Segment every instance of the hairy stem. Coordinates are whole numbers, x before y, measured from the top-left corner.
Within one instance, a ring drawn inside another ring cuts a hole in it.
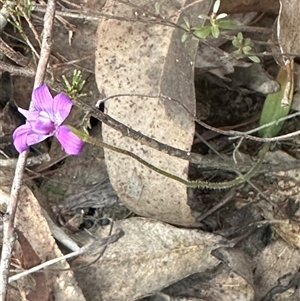
[[[85,142],[89,143],[93,145],[105,148],[113,151],[119,153],[126,155],[134,159],[147,167],[152,170],[162,175],[172,179],[181,183],[189,187],[199,188],[218,189],[227,189],[245,182],[249,180],[260,168],[263,162],[265,156],[269,149],[270,143],[265,143],[260,153],[259,158],[256,164],[245,174],[241,175],[230,181],[222,182],[211,182],[198,180],[190,181],[179,177],[157,167],[144,160],[138,156],[131,152],[108,144],[99,139],[90,136],[70,126],[69,125],[70,130],[81,139]]]

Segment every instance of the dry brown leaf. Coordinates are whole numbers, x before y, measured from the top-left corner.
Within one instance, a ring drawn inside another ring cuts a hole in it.
[[[114,244],[109,246],[101,259],[92,265],[89,269],[77,270],[76,275],[81,285],[87,300],[99,301],[100,300],[120,301],[134,300],[154,293],[173,283],[182,279],[193,273],[202,272],[217,265],[220,262],[210,254],[212,250],[226,244],[219,236],[195,230],[180,229],[157,221],[145,218],[133,218],[122,221],[116,222],[116,227],[121,228],[126,234]],[[99,237],[104,237],[108,235],[107,226],[104,231],[100,229],[94,234]],[[79,258],[76,264],[85,264],[91,262],[92,258]]]
[[[286,223],[278,224],[273,225],[273,229],[277,232],[277,234],[281,236],[289,245],[294,247],[295,248],[299,248],[300,246],[300,226],[299,222],[290,221],[286,221]]]
[[[37,300],[42,301],[48,301],[50,297],[51,289],[47,282],[47,278],[43,270],[41,272],[30,275],[31,280],[34,284],[29,290],[28,288],[26,293],[25,291],[27,301],[33,301]],[[42,263],[39,257],[33,249],[23,234],[20,230],[16,229],[19,244],[22,252],[19,257],[17,257],[21,264],[21,267],[25,269],[29,269]],[[20,289],[20,282],[28,280],[29,276],[21,280],[23,281],[18,281],[18,286]]]
[[[220,301],[253,301],[254,299],[253,273],[251,267],[250,259],[242,250],[233,248],[222,247],[212,251],[212,254],[225,263],[224,265],[219,265],[215,270],[196,274],[189,277],[167,288],[163,292],[172,296],[185,296],[202,298],[198,300]]]
[[[253,287],[253,274],[252,272],[253,268],[251,264],[251,259],[242,249],[236,248],[230,248],[222,247],[213,251],[213,255],[223,262],[228,265],[230,269],[242,277],[249,285]]]
[[[253,289],[249,283],[244,279],[240,276],[233,272],[230,268],[224,267],[222,270],[215,278],[208,282],[208,288],[204,295],[208,297],[206,300],[216,301],[220,300],[225,301],[250,301],[254,300],[254,293]]]
[[[224,301],[250,301],[254,300],[254,293],[253,289],[249,283],[243,278],[237,274],[233,272],[230,268],[224,266],[214,278],[210,280],[204,281],[195,287],[202,291],[202,295],[204,300],[217,301],[221,300]]]
[[[24,242],[26,240],[27,248],[31,247],[33,252],[37,254],[41,262],[44,262],[50,259],[62,256],[62,254],[57,245],[54,239],[46,221],[42,214],[40,205],[31,191],[27,186],[23,186],[20,192],[20,199],[17,211],[15,225],[23,239],[20,248],[25,247]],[[47,283],[49,291],[52,291],[57,301],[86,301],[80,289],[77,284],[72,271],[58,272],[52,272],[49,270],[45,270],[45,274],[47,279]],[[0,170],[0,177],[1,181],[0,186],[1,206],[7,203],[9,199],[9,193],[13,175],[13,171],[7,169],[5,170]],[[27,282],[35,277],[29,276],[25,278],[22,278],[16,282],[19,287],[27,286]],[[69,268],[68,262],[61,262],[52,267],[63,269]],[[44,280],[39,277],[36,280],[36,284],[41,288]],[[32,293],[26,291],[26,294],[33,296],[37,296],[37,292]],[[26,258],[23,259],[24,264],[30,264]],[[12,300],[18,300],[15,295]],[[9,290],[9,294],[14,294],[14,293]],[[31,254],[31,260],[33,259]]]
[[[263,250],[258,255],[254,260],[256,265],[256,269],[254,275],[254,279],[256,296],[256,300],[262,300],[262,297],[265,296],[274,288],[288,285],[298,271],[299,269],[299,264],[300,252],[287,245],[283,240],[279,239],[279,240],[274,241]],[[294,286],[289,290],[282,292],[278,291],[279,295],[276,295],[276,299],[274,293],[274,298],[264,299],[264,300],[280,300],[291,301],[300,299],[293,299],[292,294],[297,294],[296,287]]]
[[[29,188],[25,186],[23,186],[20,193],[20,199],[16,216],[16,228],[21,229],[21,230],[33,249],[40,258],[42,262],[62,256],[62,254],[57,245],[54,239],[46,221],[42,214],[41,207],[33,194]],[[74,275],[72,271],[58,272],[48,270],[44,270],[49,280],[49,284],[52,283],[55,300],[60,301],[86,301],[74,278]],[[65,269],[69,268],[68,262],[60,262],[60,263],[53,265],[52,268],[61,269]]]
[[[299,174],[299,169],[293,169],[295,170],[283,171],[273,175],[279,180],[273,185],[269,185],[268,192],[269,199],[273,202],[273,206],[267,202],[261,202],[260,207],[264,213],[264,217],[269,220],[277,220],[282,222],[272,223],[271,225],[274,231],[276,231],[278,235],[286,241],[289,246],[293,246],[295,248],[300,248],[300,217],[299,219],[300,212],[297,205],[300,199],[300,191],[298,183],[300,179]],[[293,162],[296,159],[289,157],[285,152],[277,151],[268,155],[269,161]],[[296,210],[288,209],[293,206]]]
[[[191,113],[195,113],[194,76],[194,64],[198,41],[190,39],[184,43],[179,42],[183,31],[171,27],[153,23],[136,22],[102,19],[99,24],[97,34],[96,73],[96,80],[100,91],[104,91],[107,96],[122,93],[151,95],[156,96],[162,94],[176,99],[186,106]],[[174,224],[189,226],[197,224],[187,203],[186,186],[156,173],[131,158],[105,149],[105,158],[111,182],[123,203],[131,210],[143,216],[151,217]],[[167,99],[132,96],[115,98],[107,101],[105,105],[106,113],[128,126],[166,144],[185,150],[190,151],[194,134],[194,120],[178,103]],[[145,160],[158,167],[178,176],[187,179],[189,162],[173,157],[140,144],[139,142],[123,136],[118,132],[103,124],[103,138],[105,142],[133,152]],[[118,4],[111,0],[106,3],[104,13],[117,15],[138,20],[147,18],[147,13],[143,9],[155,13],[155,2],[160,4],[162,14],[167,17],[174,14],[188,2],[184,0],[174,2],[169,0],[153,1],[130,1],[142,8],[135,9],[128,5]],[[198,19],[199,12],[208,13],[211,0],[202,0],[182,13],[192,21]],[[174,16],[173,21],[181,24],[183,21]]]

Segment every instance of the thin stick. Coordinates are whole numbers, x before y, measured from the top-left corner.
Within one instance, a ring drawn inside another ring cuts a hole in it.
[[[54,21],[55,11],[55,6],[56,0],[49,0],[47,5],[47,9],[45,13],[44,20],[44,24],[43,37],[39,63],[38,62],[37,73],[35,79],[34,88],[36,88],[42,85],[44,80],[44,76],[46,71],[48,62],[50,55],[52,43],[52,30]]]
[[[3,53],[9,58],[19,65],[23,67],[29,67],[29,60],[28,58],[23,56],[22,54],[18,53],[13,49],[6,43],[0,37],[0,48]]]
[[[116,130],[122,133],[124,136],[129,137],[140,142],[141,144],[146,145],[150,147],[173,156],[195,163],[200,163],[203,159],[201,155],[193,153],[188,152],[162,143],[157,140],[151,138],[146,136],[139,132],[119,122],[108,115],[93,107],[83,102],[78,99],[74,99],[74,104],[86,112],[89,112],[92,116]],[[151,97],[150,95],[146,97]]]
[[[198,119],[195,115],[190,112],[186,106],[182,104],[179,100],[163,95],[153,95],[137,94],[123,93],[121,94],[111,95],[97,101],[95,106],[99,107],[101,103],[103,103],[108,100],[114,98],[126,96],[136,96],[152,98],[161,98],[173,101],[179,104],[198,124],[207,129],[220,134],[228,136],[234,136],[229,138],[231,140],[236,139],[243,138],[259,142],[274,142],[289,139],[300,134],[300,130],[287,134],[279,136],[268,138],[263,138],[255,136],[249,135],[252,133],[257,132],[262,129],[283,121],[287,120],[300,115],[300,112],[297,112],[284,117],[246,132],[237,131],[233,130],[223,130],[209,125]],[[97,117],[94,115],[95,109],[91,107],[87,108],[87,106],[82,105],[83,108],[91,112],[94,117],[98,119],[100,116]],[[117,123],[115,126],[109,125],[117,130]],[[126,131],[121,131],[126,137]],[[198,163],[191,160],[189,161],[192,163]],[[195,156],[192,152],[191,157]],[[98,120],[107,123],[101,119]],[[82,106],[79,104],[77,105],[80,107]],[[136,139],[135,136],[131,138]]]
[[[39,165],[45,162],[49,162],[50,161],[50,157],[48,153],[44,154],[42,154],[37,156],[28,158],[26,165],[27,167]],[[5,159],[0,159],[0,167],[6,167],[15,168],[17,163],[17,159],[14,159],[9,158]],[[3,182],[0,183],[3,184]]]
[[[9,275],[9,271],[12,251],[15,239],[14,224],[15,215],[17,207],[18,198],[22,183],[23,174],[27,155],[27,152],[23,152],[19,157],[15,171],[15,174],[10,196],[10,198],[5,216],[3,220],[3,243],[1,259],[0,270],[0,300],[5,301],[6,297],[7,287],[7,283]]]
[[[182,13],[182,12],[190,7],[194,6],[195,4],[203,2],[203,0],[197,0],[183,7],[179,10],[177,11],[175,15],[178,15]]]
[[[118,230],[115,234],[109,236],[102,239],[98,241],[93,241],[87,244],[81,248],[75,251],[60,257],[52,259],[39,265],[15,275],[9,278],[9,283],[10,283],[30,274],[31,274],[45,268],[46,267],[54,264],[60,261],[75,257],[84,253],[88,255],[92,256],[98,253],[103,254],[101,250],[102,247],[106,248],[109,244],[112,244],[116,242],[120,238],[125,234],[122,230]],[[61,271],[66,271],[71,269],[65,269]]]
[[[296,113],[291,114],[279,119],[268,123],[264,125],[260,126],[248,131],[244,132],[244,135],[249,135],[253,133],[257,132],[264,128],[268,127],[280,122],[285,121],[292,118],[296,117],[300,115],[300,112],[296,112]],[[241,137],[230,137],[229,140],[237,139]]]
[[[5,301],[11,258],[11,254],[15,239],[14,223],[18,200],[22,184],[23,176],[27,158],[28,151],[24,151],[19,156],[18,160],[12,185],[10,198],[4,220],[3,221],[3,243],[0,267],[0,300]],[[40,86],[43,82],[46,69],[50,54],[51,46],[53,21],[55,13],[55,0],[49,0],[44,18],[44,32],[41,51],[35,79],[34,88]],[[33,109],[33,103],[30,104],[30,109]]]
[[[52,259],[39,265],[35,266],[34,267],[24,271],[9,278],[9,283],[10,283],[19,279],[23,277],[38,271],[45,268],[46,267],[54,264],[61,261],[83,254],[84,252],[83,248],[65,255],[57,258]]]
[[[103,13],[98,11],[88,9],[80,10],[69,9],[65,8],[64,10],[57,10],[55,15],[62,16],[72,18],[80,19],[84,19],[88,21],[97,21],[101,18],[113,19],[121,21],[130,22],[140,22],[149,24],[150,23],[160,24],[166,26],[181,28],[177,24],[172,22],[157,15],[148,12],[151,18],[138,18],[123,16],[108,14]],[[34,10],[38,12],[45,12],[44,5],[36,4]],[[130,3],[125,3],[128,4]]]
[[[161,95],[160,97],[174,101],[178,103],[190,116],[194,118],[194,119],[197,123],[205,128],[218,133],[221,134],[228,136],[237,136],[229,139],[234,139],[243,138],[259,142],[275,142],[289,139],[300,134],[300,130],[287,134],[279,136],[277,136],[269,138],[264,138],[253,136],[243,132],[229,130],[231,131],[222,130],[209,125],[200,120],[189,111],[186,106],[176,99],[167,96]],[[272,125],[291,118],[296,116],[300,114],[298,111],[297,113],[290,115],[287,116],[271,122],[253,130],[250,132],[255,132],[262,128],[268,127]]]
[[[37,52],[32,44],[24,32],[21,23],[19,15],[17,18],[14,13],[13,11],[10,15],[10,17],[12,20],[9,19],[8,22],[9,22],[15,27],[16,27],[19,32],[21,36],[29,47],[34,55],[38,58],[39,58],[39,56]]]
[[[28,77],[33,77],[35,73],[34,70],[34,69],[26,67],[21,67],[17,66],[1,61],[0,62],[0,70],[4,71],[8,71],[11,75],[14,75]]]
[[[210,215],[215,212],[220,208],[229,202],[233,197],[235,193],[236,189],[237,188],[232,188],[222,199],[222,200],[210,209],[204,213],[198,218],[197,217],[197,222],[200,222]]]
[[[38,34],[35,28],[30,19],[27,15],[23,6],[24,5],[17,4],[17,8],[22,12],[22,17],[24,17],[27,22],[29,27],[33,33],[35,38],[41,48],[41,42]]]
[[[225,160],[225,157],[220,153],[208,142],[197,132],[195,132],[195,136],[204,144],[210,149],[211,149],[213,153],[214,153],[218,156],[223,160]]]

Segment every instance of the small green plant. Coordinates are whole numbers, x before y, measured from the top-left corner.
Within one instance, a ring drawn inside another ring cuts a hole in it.
[[[155,11],[157,15],[160,15],[160,5],[157,1],[155,4]]]
[[[82,74],[80,70],[75,69],[73,72],[72,80],[71,84],[68,80],[65,76],[66,75],[62,75],[63,80],[66,87],[65,91],[67,95],[71,98],[77,98],[82,97],[87,95],[81,92],[85,84],[85,80],[82,79]]]
[[[202,27],[191,27],[189,20],[185,17],[183,18],[184,22],[181,27],[186,30],[181,39],[183,43],[188,37],[190,33],[191,33],[198,38],[205,39],[211,34],[213,37],[218,38],[220,34],[220,29],[235,29],[237,26],[235,22],[227,18],[228,16],[225,12],[217,15],[220,5],[220,0],[216,0],[213,7],[213,11],[209,16],[201,14],[197,17],[206,20],[210,22],[210,24]]]
[[[30,18],[31,16],[32,11],[34,10],[34,6],[31,2],[30,0],[26,0],[28,1],[24,1],[24,5],[25,11],[28,17]]]
[[[260,63],[260,59],[255,55],[253,55],[253,50],[254,45],[251,39],[249,38],[244,39],[243,35],[240,31],[234,38],[232,42],[233,46],[237,48],[237,50],[233,51],[234,56],[238,59],[242,58],[245,55],[251,60],[256,63]]]
[[[289,76],[287,71],[285,68],[281,67],[275,80],[281,85],[281,90],[276,93],[274,93],[267,95],[260,118],[260,126],[268,124],[271,122],[276,121],[287,116],[290,110],[292,104],[294,92],[294,80]],[[264,128],[259,131],[259,135],[262,137],[275,137],[279,132],[283,126],[284,122],[282,120],[281,122],[277,122],[268,127]],[[294,62],[292,61],[292,65],[291,69],[293,70]]]
[[[73,72],[72,80],[71,84],[68,80],[65,76],[66,75],[62,75],[63,80],[66,87],[65,91],[68,96],[73,99],[77,99],[81,97],[86,96],[86,94],[81,92],[85,84],[85,80],[82,79],[82,74],[80,70],[75,69]],[[83,131],[88,135],[88,131],[91,127],[90,120],[90,113],[86,112],[80,124],[81,127]]]
[[[182,36],[181,38],[181,42],[184,43],[187,39],[189,36],[191,32],[191,27],[188,19],[185,15],[183,18],[184,23],[183,23],[180,25],[185,31]]]
[[[10,3],[6,4],[7,11],[9,12],[9,16],[7,17],[7,21],[18,30],[25,42],[26,40],[26,43],[28,39],[25,34],[22,26],[22,22],[21,18],[24,17],[24,13],[25,15],[26,13],[26,17],[30,18],[33,7],[30,2],[31,1],[27,1],[24,5],[24,7],[20,4],[12,4]],[[4,1],[3,4],[4,6]]]
[[[40,47],[41,45],[40,37],[31,21],[31,14],[34,9],[34,5],[31,0],[17,1],[6,1],[0,0],[3,4],[3,7],[6,11],[4,15],[7,21],[15,27],[19,32],[22,38],[30,48],[35,57],[39,58],[38,52],[35,48],[26,34],[23,29],[22,18],[26,20],[38,43]]]

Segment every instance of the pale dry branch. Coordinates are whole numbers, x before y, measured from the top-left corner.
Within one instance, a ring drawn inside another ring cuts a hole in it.
[[[89,243],[81,248],[75,251],[60,257],[50,260],[32,268],[28,270],[24,271],[9,278],[9,283],[10,283],[19,279],[23,277],[31,274],[47,267],[63,260],[69,259],[80,255],[86,253],[91,256],[94,256],[98,254],[98,253],[102,254],[102,249],[107,247],[106,246],[113,243],[114,243],[125,234],[122,230],[118,230],[116,233],[100,240],[93,241]],[[64,269],[67,270],[69,269]]]

